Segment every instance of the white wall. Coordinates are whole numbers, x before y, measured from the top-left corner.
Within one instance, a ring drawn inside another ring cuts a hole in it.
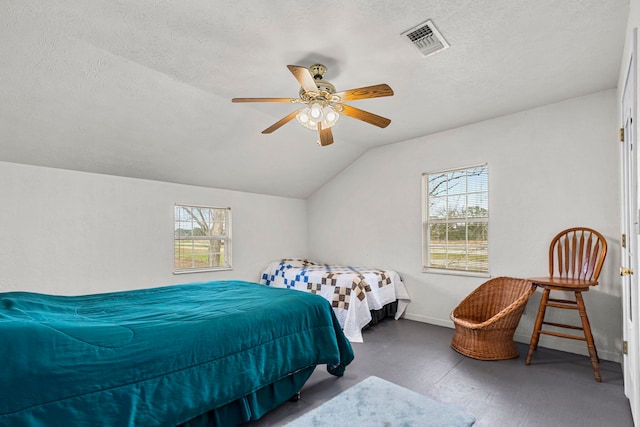
[[[143,288],[196,281],[235,279],[257,281],[267,263],[286,254],[306,255],[306,202],[302,200],[207,188],[101,175],[0,162],[0,291],[22,290],[59,294],[83,294],[125,289]],[[173,275],[173,209],[174,203],[232,207],[233,270],[227,271]]]
[[[412,297],[406,318],[452,327],[448,314],[472,290],[487,278],[422,273],[421,265],[421,174],[430,171],[489,163],[490,230],[490,272],[492,276],[528,277],[546,274],[548,245],[555,233],[572,226],[589,226],[604,234],[609,244],[609,251],[598,287],[586,294],[585,298],[599,354],[604,359],[620,360],[621,342],[621,308],[619,282],[616,275],[619,255],[619,145],[616,141],[616,90],[610,90],[416,139],[371,150],[308,199],[309,255],[312,260],[394,269],[401,274]],[[540,292],[532,297],[516,334],[516,340],[528,343],[535,318]],[[586,354],[584,343],[543,336],[540,345]]]
[[[585,296],[600,357],[620,361],[621,338],[619,282],[617,276],[619,252],[619,145],[616,141],[616,90],[611,90],[371,150],[306,201],[247,193],[37,167],[0,162],[0,224],[0,291],[23,290],[61,294],[80,294],[149,287],[194,281],[234,279],[257,280],[267,262],[286,256],[307,256],[312,260],[396,269],[403,277],[412,296],[407,318],[452,327],[449,314],[458,302],[485,279],[421,272],[421,173],[488,162],[490,177],[490,266],[492,276],[506,275],[524,277],[545,274],[547,245],[556,232],[574,225],[590,226],[605,234],[610,248],[599,286]],[[173,204],[177,202],[232,207],[233,217],[233,271],[173,275]],[[528,343],[539,298],[539,292],[531,300],[516,335],[517,340]],[[540,345],[586,354],[583,343],[544,337]]]

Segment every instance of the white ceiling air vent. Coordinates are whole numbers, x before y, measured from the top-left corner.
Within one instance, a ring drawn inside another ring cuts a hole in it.
[[[428,20],[402,33],[402,36],[406,36],[420,51],[425,57],[437,52],[441,51],[449,47],[449,45],[436,28],[431,20]]]

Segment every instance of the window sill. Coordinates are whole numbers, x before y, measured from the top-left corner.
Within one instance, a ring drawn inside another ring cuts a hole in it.
[[[423,268],[423,273],[436,274],[449,275],[469,277],[477,277],[488,278],[492,276],[487,272],[478,272],[459,270],[453,270],[433,268]]]
[[[172,273],[175,275],[188,274],[195,273],[210,272],[223,271],[227,271],[232,270],[232,267],[221,267],[217,268],[204,268],[198,269],[180,270],[176,270]]]

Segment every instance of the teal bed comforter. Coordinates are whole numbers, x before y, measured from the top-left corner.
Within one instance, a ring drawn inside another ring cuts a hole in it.
[[[56,296],[24,292],[0,293],[0,426],[119,426],[235,425],[256,418],[291,397],[310,375],[316,365],[325,363],[332,374],[341,376],[354,356],[328,301],[317,295],[238,281],[217,281],[84,296]]]

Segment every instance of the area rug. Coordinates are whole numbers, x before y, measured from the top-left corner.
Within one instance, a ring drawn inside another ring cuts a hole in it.
[[[342,425],[350,427],[362,426],[371,427],[381,426],[386,427],[465,427],[473,425],[475,419],[460,408],[450,404],[446,404],[435,401],[415,392],[374,376],[370,376],[361,382],[348,389],[321,405],[286,425],[286,427],[334,427]]]

